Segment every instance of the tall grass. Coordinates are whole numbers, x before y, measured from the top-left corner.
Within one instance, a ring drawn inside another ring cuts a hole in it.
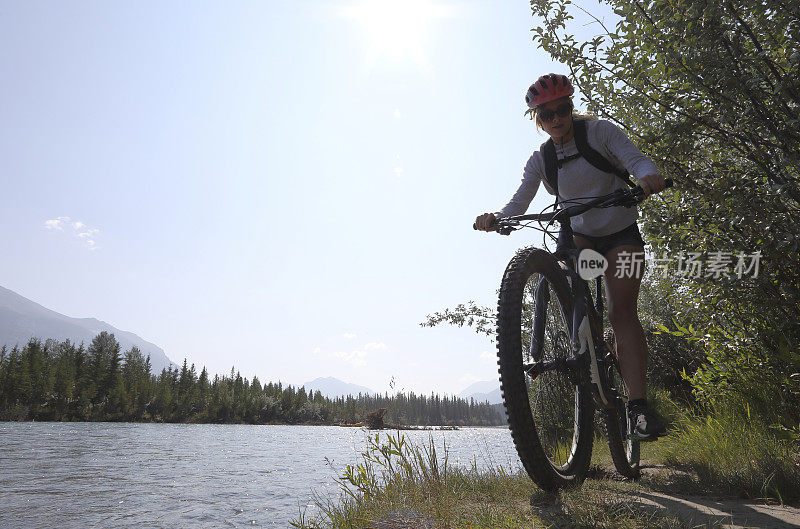
[[[314,516],[302,511],[292,525],[298,528],[362,529],[443,528],[526,528],[540,526],[563,528],[617,528],[670,529],[684,526],[671,514],[648,507],[637,500],[637,491],[664,486],[674,488],[671,477],[654,474],[639,483],[589,479],[578,489],[549,494],[537,488],[523,472],[511,472],[499,465],[479,468],[475,458],[467,467],[451,465],[446,442],[438,450],[431,439],[420,445],[412,445],[399,432],[395,435],[376,434],[371,436],[359,462],[345,467],[337,476],[341,495],[335,498],[314,498]],[[745,410],[711,409],[702,414],[679,407],[661,395],[654,403],[671,424],[671,435],[645,447],[651,461],[692,470],[687,476],[691,483],[680,482],[681,491],[732,493],[751,498],[774,499],[788,503],[800,501],[800,459],[797,438],[762,425]],[[610,459],[603,449],[606,440],[598,439],[595,461],[609,467]]]
[[[672,434],[659,442],[659,451],[666,464],[689,468],[697,473],[700,483],[709,490],[732,493],[751,498],[778,500],[782,502],[800,502],[800,447],[797,440],[762,423],[746,409],[738,410],[723,407],[708,409],[703,414],[675,408],[677,417],[673,420]]]
[[[292,526],[305,529],[328,528],[332,529],[371,528],[375,529],[428,528],[494,528],[517,529],[534,527],[577,528],[592,529],[598,527],[616,528],[669,529],[684,527],[677,519],[664,513],[645,508],[628,494],[627,484],[592,481],[579,490],[563,491],[556,495],[539,490],[523,472],[507,472],[501,465],[479,469],[476,460],[467,468],[450,465],[446,444],[438,451],[431,440],[420,446],[410,445],[400,433],[381,437],[380,433],[371,437],[359,463],[347,466],[337,478],[342,492],[340,498],[315,498],[318,515],[311,517],[302,512]]]
[[[461,521],[468,519],[472,521],[472,527],[529,527],[533,517],[526,510],[533,486],[527,476],[516,473],[509,473],[501,465],[479,470],[475,459],[467,469],[450,465],[446,443],[440,453],[435,447],[432,439],[420,446],[412,445],[400,434],[383,436],[379,434],[371,436],[359,463],[346,466],[337,479],[342,494],[339,499],[317,498],[313,501],[320,514],[310,519],[303,513],[292,525],[299,528],[423,527],[462,526]]]

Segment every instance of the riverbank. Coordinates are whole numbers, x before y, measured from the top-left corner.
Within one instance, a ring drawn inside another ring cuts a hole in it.
[[[447,527],[458,528],[491,528],[518,529],[536,527],[593,529],[598,528],[686,529],[723,526],[727,529],[761,528],[792,529],[800,526],[800,508],[772,503],[756,502],[739,498],[688,494],[672,489],[675,485],[661,475],[661,467],[644,468],[645,476],[636,484],[604,479],[588,479],[579,490],[565,491],[558,494],[547,494],[537,489],[528,489],[525,479],[517,478],[483,481],[484,489],[453,489],[446,502],[418,504],[414,508],[403,502],[386,503],[383,508],[369,507],[352,516],[337,516],[329,527],[360,527],[376,529],[410,529]],[[314,522],[305,522],[295,527],[322,527]]]
[[[433,444],[412,447],[400,434],[376,439],[364,453],[361,464],[347,467],[340,476],[341,498],[317,502],[317,517],[300,516],[293,525],[300,528],[362,528],[385,529],[446,527],[469,528],[577,527],[581,528],[612,527],[655,529],[672,529],[727,524],[731,527],[796,527],[800,525],[800,509],[782,503],[799,503],[800,468],[793,453],[781,455],[775,452],[776,443],[743,424],[723,437],[706,439],[703,446],[689,445],[694,434],[709,432],[700,425],[677,424],[673,435],[657,443],[644,444],[642,477],[637,482],[625,481],[615,473],[603,439],[597,438],[590,474],[580,489],[549,494],[536,487],[524,473],[502,468],[456,467],[449,465],[446,446],[438,450]],[[683,465],[675,459],[679,454],[685,459]],[[772,460],[762,460],[767,453]]]
[[[458,425],[389,425],[379,428],[369,428],[363,422],[351,423],[328,423],[315,421],[297,422],[292,423],[286,422],[208,422],[186,421],[140,420],[136,421],[128,420],[41,420],[28,419],[22,420],[8,420],[0,417],[0,422],[21,423],[49,423],[94,423],[139,424],[192,424],[199,425],[203,424],[216,425],[276,426],[313,426],[359,428],[375,431],[457,431],[463,428],[498,428],[505,429],[504,426],[472,425],[468,424]]]

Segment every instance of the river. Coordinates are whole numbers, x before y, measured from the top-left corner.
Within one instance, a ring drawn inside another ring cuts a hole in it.
[[[107,528],[286,527],[304,508],[307,514],[314,514],[313,496],[338,497],[338,487],[334,479],[347,464],[357,463],[371,433],[363,429],[320,426],[281,426],[150,424],[131,423],[0,423],[0,528]],[[425,443],[432,437],[438,450],[446,441],[450,464],[469,465],[474,459],[480,467],[501,466],[510,471],[520,467],[507,428],[463,428],[456,431],[402,431],[411,443]]]

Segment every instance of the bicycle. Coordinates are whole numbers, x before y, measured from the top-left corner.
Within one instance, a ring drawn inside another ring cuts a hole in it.
[[[594,438],[594,411],[599,410],[615,469],[626,478],[635,479],[639,476],[640,443],[627,438],[626,388],[618,366],[613,332],[603,333],[603,313],[602,272],[595,280],[595,301],[587,280],[583,280],[576,269],[582,250],[575,248],[569,219],[590,209],[619,206],[632,207],[642,198],[643,190],[636,186],[573,205],[563,203],[560,210],[548,213],[522,215],[498,219],[495,224],[499,233],[506,235],[524,227],[533,227],[531,222],[548,223],[541,231],[555,239],[549,228],[555,221],[561,225],[555,253],[531,246],[519,250],[506,268],[500,288],[497,317],[497,347],[501,389],[510,429],[519,456],[528,475],[542,488],[549,491],[581,484],[588,472]],[[672,187],[672,180],[667,179],[667,187]]]

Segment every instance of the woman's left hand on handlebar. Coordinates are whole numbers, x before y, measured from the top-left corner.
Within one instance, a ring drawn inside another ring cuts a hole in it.
[[[644,191],[644,198],[652,194],[656,194],[665,189],[666,185],[665,181],[665,177],[659,174],[649,174],[638,179],[638,184]]]

